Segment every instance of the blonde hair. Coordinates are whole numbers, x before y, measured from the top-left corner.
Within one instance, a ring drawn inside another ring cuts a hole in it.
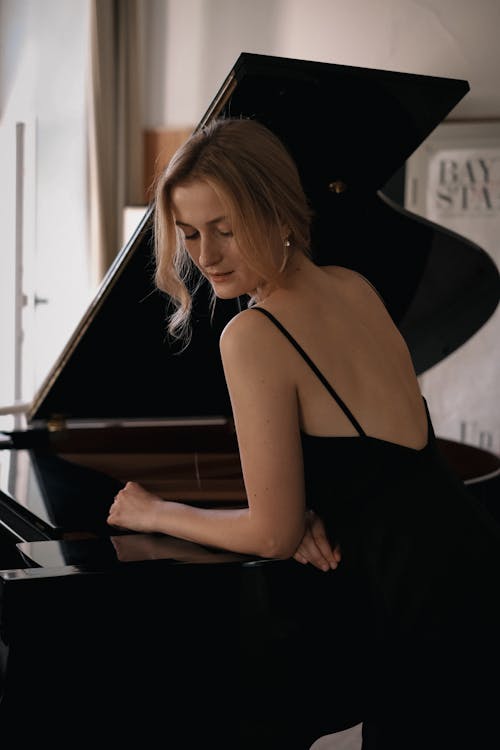
[[[202,180],[212,187],[227,208],[234,237],[243,258],[265,283],[276,284],[287,265],[290,255],[297,250],[309,255],[311,212],[301,184],[296,165],[281,141],[268,129],[257,121],[246,119],[217,119],[193,134],[175,153],[158,182],[156,189],[154,218],[155,226],[156,285],[171,297],[175,310],[168,320],[168,333],[175,338],[189,338],[189,321],[193,298],[187,286],[194,267],[185,247],[181,230],[175,224],[172,203],[172,191],[176,186],[196,180]],[[285,234],[289,241],[289,246],[284,242]]]

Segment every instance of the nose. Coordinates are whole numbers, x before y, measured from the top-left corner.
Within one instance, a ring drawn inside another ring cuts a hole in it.
[[[200,248],[199,263],[202,268],[205,269],[215,266],[221,261],[221,252],[216,239],[210,236],[202,235],[200,242]]]

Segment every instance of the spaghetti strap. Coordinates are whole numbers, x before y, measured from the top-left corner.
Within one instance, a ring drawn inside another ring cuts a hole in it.
[[[290,342],[305,361],[330,394],[355,428],[360,436],[365,436],[365,432],[346,405],[308,355],[282,324],[268,310],[258,307],[252,307],[248,309],[259,311],[267,317],[268,317]]]

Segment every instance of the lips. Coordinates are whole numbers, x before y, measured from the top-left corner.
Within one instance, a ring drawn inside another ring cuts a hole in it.
[[[209,275],[209,279],[213,282],[218,282],[223,281],[229,278],[233,272],[231,271],[228,272],[212,274]]]

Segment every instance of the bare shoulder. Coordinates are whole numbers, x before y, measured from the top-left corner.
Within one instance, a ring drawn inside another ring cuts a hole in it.
[[[220,349],[223,363],[225,367],[235,367],[244,368],[249,375],[258,376],[261,371],[265,371],[268,379],[271,372],[277,377],[282,377],[284,369],[283,364],[287,357],[287,348],[282,336],[280,336],[275,327],[261,314],[249,308],[239,313],[231,319],[222,332],[220,339]]]
[[[251,333],[258,321],[259,316],[254,314],[251,309],[243,310],[231,318],[224,328],[220,338],[221,344],[224,342],[231,342],[246,333]]]
[[[351,281],[355,283],[360,283],[363,285],[367,285],[374,289],[373,283],[359,271],[343,266],[326,266],[322,269],[332,277],[342,281]]]
[[[350,285],[362,293],[374,294],[383,305],[386,306],[385,302],[381,294],[372,281],[358,271],[342,266],[325,266],[323,269],[327,275],[346,285]]]
[[[249,346],[262,340],[262,336],[266,334],[271,328],[262,314],[256,314],[254,310],[253,309],[243,310],[233,317],[226,325],[221,335],[220,340],[221,349],[228,350],[242,345]]]
[[[263,319],[263,315],[257,314],[251,309],[247,309],[242,311],[233,317],[225,326],[220,337],[220,344],[221,352],[228,353],[242,349],[246,350],[249,348],[257,347],[261,348],[268,337],[267,333],[270,327]]]

